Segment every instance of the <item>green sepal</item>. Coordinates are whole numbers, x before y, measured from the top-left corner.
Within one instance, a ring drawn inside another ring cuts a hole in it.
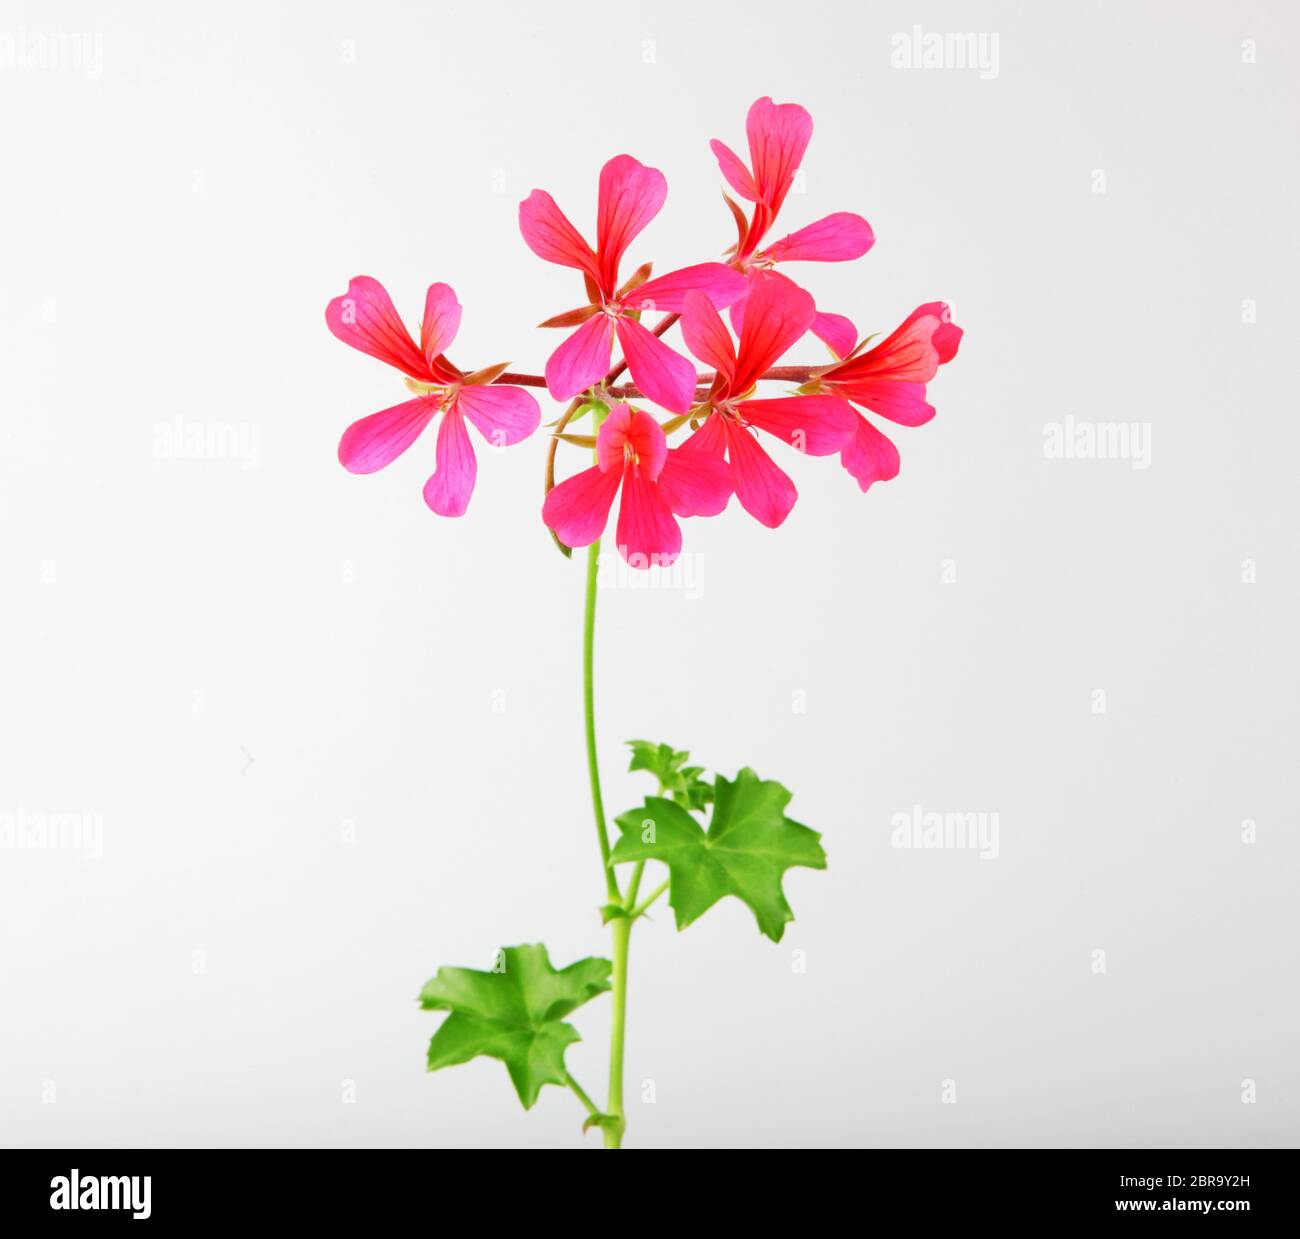
[[[589,1114],[583,1123],[582,1130],[584,1135],[592,1128],[619,1128],[624,1125],[624,1121],[617,1116],[603,1113],[599,1114]]]
[[[592,398],[584,401],[575,411],[573,415],[569,420],[570,425],[590,413],[598,414],[602,420],[609,414],[609,406],[602,400]]]
[[[625,918],[629,915],[629,911],[624,905],[616,903],[610,903],[599,907],[602,925],[608,925],[612,920]]]

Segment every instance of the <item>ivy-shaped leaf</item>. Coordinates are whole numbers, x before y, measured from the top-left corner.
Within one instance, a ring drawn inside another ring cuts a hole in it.
[[[714,792],[712,784],[701,778],[703,766],[684,766],[690,752],[674,750],[670,745],[632,739],[628,744],[632,751],[629,771],[646,770],[659,780],[661,792],[669,793],[675,802],[685,808],[693,810],[702,809],[713,800]]]
[[[568,1084],[564,1055],[568,1046],[581,1039],[577,1031],[562,1018],[610,986],[611,961],[596,957],[585,958],[558,972],[552,967],[544,945],[522,945],[501,950],[496,970],[489,972],[443,966],[425,986],[419,998],[423,1009],[450,1012],[430,1041],[427,1068],[431,1071],[463,1063],[482,1054],[503,1060],[524,1108],[532,1108],[543,1084]]]
[[[794,918],[782,890],[782,877],[789,867],[825,868],[826,860],[818,833],[787,818],[784,812],[792,794],[778,782],[763,780],[747,767],[732,782],[720,776],[716,779],[716,798],[707,832],[681,806],[661,797],[646,797],[643,808],[628,811],[616,819],[622,835],[611,853],[615,864],[655,858],[668,864],[670,881],[669,898],[679,929],[686,927],[726,895],[736,895],[752,909],[762,932],[776,942],[782,938],[785,924]]]

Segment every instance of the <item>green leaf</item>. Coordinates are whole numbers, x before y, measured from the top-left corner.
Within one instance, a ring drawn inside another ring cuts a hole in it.
[[[425,986],[419,998],[423,1009],[451,1012],[429,1042],[428,1071],[463,1063],[482,1054],[503,1060],[524,1108],[532,1108],[544,1083],[567,1085],[564,1055],[568,1046],[580,1039],[578,1032],[562,1018],[610,986],[611,961],[595,957],[583,959],[558,972],[552,968],[544,945],[524,945],[502,949],[494,972],[444,967]]]
[[[644,770],[652,774],[659,780],[661,793],[669,793],[677,804],[692,810],[702,809],[713,800],[714,792],[712,784],[701,778],[703,766],[684,766],[690,752],[674,750],[670,745],[640,740],[627,741],[633,752],[628,771]]]
[[[790,867],[826,868],[818,833],[784,816],[792,794],[778,782],[762,780],[747,767],[732,782],[720,776],[716,779],[716,800],[707,832],[677,804],[660,797],[647,797],[643,808],[623,813],[616,820],[622,834],[611,853],[616,864],[657,858],[668,865],[670,877],[669,899],[679,929],[686,927],[726,895],[736,895],[754,911],[760,930],[774,941],[781,940],[785,923],[794,918],[782,890],[783,873]]]

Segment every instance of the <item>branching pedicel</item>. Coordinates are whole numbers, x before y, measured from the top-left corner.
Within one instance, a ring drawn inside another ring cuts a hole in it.
[[[729,894],[749,905],[763,934],[778,942],[792,915],[781,886],[787,868],[826,866],[818,834],[785,816],[791,793],[748,769],[712,780],[669,745],[632,740],[632,766],[657,780],[657,793],[615,819],[620,837],[611,845],[598,773],[592,665],[598,553],[615,498],[620,496],[617,549],[632,567],[670,566],[681,550],[679,518],[717,515],[734,495],[745,510],[768,528],[781,525],[797,499],[794,483],[767,455],[757,430],[814,456],[836,455],[863,491],[899,472],[898,450],[854,405],[904,426],[919,426],[935,416],[925,386],[956,353],[962,334],[941,302],[922,304],[888,337],[869,349],[849,318],[819,311],[810,295],[774,268],[787,262],[856,260],[874,244],[872,230],[858,214],[835,213],[765,246],[811,137],[812,119],[802,107],[759,99],[747,114],[749,165],[718,140],[710,143],[724,177],[749,210],[724,193],[738,233],[723,262],[703,262],[652,279],[649,262],[621,281],[623,255],[666,201],[665,177],[626,154],[613,157],[600,171],[594,250],[544,190],[534,190],[519,208],[522,237],[537,257],[581,272],[587,300],[540,325],[571,330],[539,375],[510,373],[503,363],[467,373],[446,357],[460,324],[461,306],[445,283],[429,287],[417,347],[378,281],[358,276],[326,309],[335,336],[401,371],[414,398],[351,424],[340,441],[339,460],[351,473],[374,473],[404,452],[439,413],[435,470],[423,490],[427,505],[440,516],[465,513],[478,468],[465,421],[496,446],[517,444],[539,428],[540,407],[526,388],[543,388],[568,407],[551,426],[542,517],[561,549],[588,547],[583,654],[586,748],[604,891],[600,914],[613,936],[612,960],[590,957],[556,971],[540,944],[503,948],[490,972],[442,967],[420,994],[424,1008],[447,1013],[428,1047],[430,1071],[486,1055],[503,1060],[523,1105],[531,1108],[545,1083],[570,1088],[608,1147],[619,1148],[624,1133],[623,1064],[629,944],[632,928],[666,891],[680,930]],[[565,1068],[565,1049],[579,1037],[565,1017],[608,989],[613,1005],[608,1098],[600,1107]],[[828,346],[833,360],[819,365],[776,366],[789,349],[811,332]],[[555,485],[555,449],[561,441],[593,452],[594,464]],[[641,879],[650,860],[666,865],[668,878],[644,895]],[[704,371],[662,340],[674,324]],[[795,394],[755,398],[760,382],[795,383]],[[669,437],[690,427],[689,438],[670,448]],[[611,362],[615,339],[623,360]],[[590,417],[588,434],[573,429]],[[662,315],[651,330],[642,319]]]

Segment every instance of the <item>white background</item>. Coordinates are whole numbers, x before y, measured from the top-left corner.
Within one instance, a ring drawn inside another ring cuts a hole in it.
[[[602,590],[598,658],[601,747],[612,811],[637,804],[645,777],[622,774],[624,738],[667,739],[727,773],[747,763],[795,790],[791,814],[823,832],[831,868],[786,878],[798,920],[774,946],[732,900],[678,936],[665,909],[633,936],[628,1145],[1268,1145],[1300,1137],[1297,872],[1296,231],[1297,16],[1292,4],[569,3],[20,5],[5,1],[0,32],[100,34],[103,68],[1,68],[0,443],[0,812],[99,814],[103,851],[0,850],[0,1140],[7,1144],[583,1145],[574,1098],[553,1087],[524,1115],[495,1060],[426,1076],[422,1056],[438,1017],[416,1009],[418,989],[441,963],[488,967],[499,944],[545,940],[558,964],[608,949],[580,742],[580,563],[556,555],[539,521],[544,440],[482,457],[469,516],[441,521],[422,505],[433,436],[379,476],[349,477],[334,456],[347,423],[405,397],[396,374],[329,336],[323,306],[358,272],[382,279],[413,326],[430,281],[451,282],[466,310],[455,360],[539,370],[558,337],[532,325],[582,299],[577,276],[534,259],[517,234],[517,201],[543,186],[589,231],[599,164],[623,150],[666,172],[669,202],[628,256],[666,269],[715,257],[732,235],[708,138],[742,148],[745,109],[763,93],[809,107],[817,131],[779,233],[840,209],[865,214],[878,243],[859,263],[790,271],[865,332],[891,328],[919,302],[946,298],[967,337],[931,388],[937,420],[898,434],[903,474],[864,497],[835,461],[781,457],[802,491],[790,520],[771,533],[738,511],[685,526],[697,589]],[[892,848],[890,819],[913,809],[998,813],[999,856]],[[1046,459],[1044,428],[1067,418],[1148,424],[1151,463]],[[998,35],[998,71],[893,68],[893,38],[914,27]],[[159,452],[178,425],[244,427],[257,451],[196,461]],[[608,999],[579,1012],[571,1067],[593,1092],[603,1087]]]

